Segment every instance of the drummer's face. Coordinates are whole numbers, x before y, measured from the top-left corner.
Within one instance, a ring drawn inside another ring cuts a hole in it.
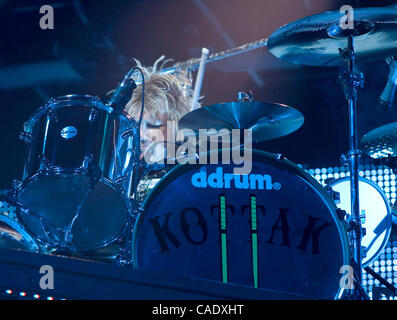
[[[144,113],[142,120],[141,131],[140,129],[141,139],[141,151],[143,152],[151,145],[156,142],[161,142],[166,141],[167,133],[167,118],[165,114],[161,114],[157,113],[157,114]]]

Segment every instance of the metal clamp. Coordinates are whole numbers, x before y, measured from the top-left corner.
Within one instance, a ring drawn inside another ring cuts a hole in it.
[[[359,87],[362,88],[364,87],[364,78],[363,73],[352,73],[345,71],[339,76],[339,80],[338,80],[343,86],[343,88],[346,99],[350,99],[352,97],[356,97],[357,93],[355,89]]]
[[[46,171],[49,170],[50,165],[50,161],[48,160],[44,154],[39,155],[38,157],[40,164],[40,170]]]
[[[99,114],[98,110],[94,109],[91,109],[90,113],[89,114],[88,120],[91,122],[97,121],[95,120],[98,118]]]
[[[32,134],[30,134],[30,133],[23,130],[24,131],[21,131],[19,136],[20,140],[27,144],[30,144],[31,143],[33,139]]]
[[[344,221],[346,218],[347,214],[345,210],[338,208],[337,207],[336,212],[338,217],[340,221]]]
[[[249,91],[248,89],[248,93],[244,92],[238,92],[237,98],[238,102],[252,102],[253,100],[253,94],[250,89]]]
[[[339,204],[340,202],[340,193],[336,191],[335,191],[331,188],[333,187],[327,186],[326,185],[325,190],[331,197],[335,204]],[[328,183],[326,182],[326,184],[330,184]],[[337,210],[339,209],[340,211],[339,207]]]
[[[58,122],[58,118],[56,113],[54,109],[52,108],[48,108],[47,113],[47,115],[51,121]]]
[[[345,166],[347,166],[349,163],[349,158],[356,156],[360,157],[364,154],[363,153],[361,150],[357,149],[355,150],[350,150],[345,154],[341,154],[340,160],[342,165]]]
[[[90,164],[92,161],[94,156],[92,156],[94,155],[90,153],[86,155],[83,160],[81,167],[83,169],[88,169]]]
[[[363,210],[362,208],[361,213],[359,218],[361,219],[361,223],[364,224],[366,219],[366,213],[364,208]]]
[[[368,249],[367,247],[363,246],[361,246],[362,252],[361,250],[362,255],[362,259],[363,258],[367,257]]]
[[[20,187],[22,185],[22,181],[18,180],[20,179],[14,178],[12,181],[12,189],[13,191],[17,191]]]

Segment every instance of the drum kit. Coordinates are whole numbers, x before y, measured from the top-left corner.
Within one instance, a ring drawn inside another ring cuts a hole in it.
[[[397,9],[387,8],[354,9],[353,29],[341,23],[341,12],[328,12],[304,18],[279,28],[265,41],[260,41],[208,57],[207,61],[213,61],[265,45],[280,60],[302,65],[347,67],[338,77],[347,101],[350,149],[343,158],[350,169],[350,176],[332,182],[325,188],[298,166],[279,155],[252,149],[252,173],[245,175],[233,175],[234,164],[177,164],[171,168],[146,166],[138,178],[132,178],[139,162],[139,122],[122,111],[127,99],[113,99],[110,104],[88,95],[69,95],[51,100],[37,111],[24,126],[21,137],[28,147],[21,181],[16,181],[6,200],[16,207],[16,217],[0,218],[2,241],[10,246],[37,252],[113,262],[151,271],[291,293],[304,298],[321,299],[368,299],[361,285],[362,271],[376,259],[388,241],[392,225],[392,214],[388,199],[375,183],[360,177],[359,164],[362,151],[375,158],[392,159],[397,155],[397,124],[393,123],[371,131],[358,144],[357,123],[357,88],[363,86],[363,75],[356,72],[356,64],[384,59],[397,53]],[[206,106],[186,114],[179,122],[179,126],[197,132],[201,129],[250,129],[255,143],[285,136],[299,129],[304,123],[303,115],[296,109],[280,104],[241,99],[235,102]],[[345,265],[354,268],[353,280],[346,286],[340,279],[345,275],[340,271]],[[198,62],[193,59],[176,65],[167,72],[183,67],[195,68]],[[125,83],[121,88],[131,93],[133,88]]]

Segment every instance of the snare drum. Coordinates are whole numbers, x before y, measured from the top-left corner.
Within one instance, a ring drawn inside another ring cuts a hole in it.
[[[334,202],[321,186],[314,179],[288,160],[280,160],[273,154],[253,150],[252,171],[247,175],[233,175],[233,164],[178,165],[160,180],[143,202],[143,212],[137,219],[133,236],[134,263],[137,268],[177,275],[286,292],[305,298],[332,299],[340,296],[343,291],[340,287],[341,267],[349,264],[348,238],[344,225],[337,216]]]
[[[130,208],[126,193],[121,187],[131,171],[130,162],[133,147],[132,136],[133,120],[125,114],[118,114],[95,97],[84,95],[69,95],[54,99],[39,109],[25,125],[21,136],[27,144],[27,152],[23,176],[23,182],[17,189],[17,197],[27,210],[19,210],[18,217],[29,232],[39,241],[50,247],[64,246],[72,248],[76,251],[90,250],[102,247],[114,241],[125,227]]]
[[[360,177],[359,180],[359,188],[360,200],[359,205],[361,213],[365,213],[365,218],[362,227],[365,228],[366,232],[361,241],[362,246],[366,248],[366,256],[363,258],[362,263],[364,267],[368,266],[377,258],[384,248],[389,240],[392,226],[392,217],[390,205],[386,196],[379,186],[368,179]],[[329,185],[332,189],[340,194],[340,202],[337,206],[344,210],[349,214],[351,213],[350,177],[343,178],[333,182]]]

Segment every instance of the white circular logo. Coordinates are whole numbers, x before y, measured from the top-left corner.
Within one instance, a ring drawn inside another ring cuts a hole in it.
[[[75,127],[71,126],[66,126],[68,127],[64,127],[61,132],[61,136],[65,139],[70,139],[76,136],[77,134],[77,129]]]

